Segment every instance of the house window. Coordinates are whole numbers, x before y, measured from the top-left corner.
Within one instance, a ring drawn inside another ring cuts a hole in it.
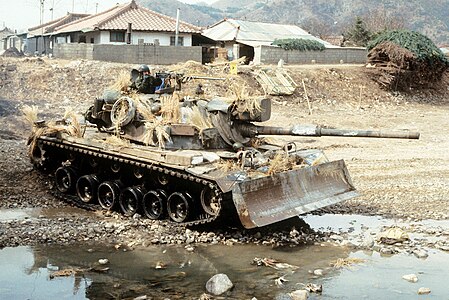
[[[184,37],[180,37],[179,35],[178,40],[178,46],[184,46]],[[175,36],[171,36],[170,39],[170,46],[174,46],[175,44]]]
[[[111,31],[110,34],[110,41],[113,42],[125,42],[125,32],[123,31]]]

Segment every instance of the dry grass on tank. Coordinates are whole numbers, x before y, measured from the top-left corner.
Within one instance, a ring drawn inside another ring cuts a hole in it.
[[[118,136],[114,135],[109,135],[104,141],[103,139],[103,143],[113,148],[117,148],[119,149],[123,148],[130,147],[130,142],[127,140],[123,139]]]
[[[37,145],[37,140],[40,136],[49,135],[53,135],[57,133],[62,132],[66,130],[65,126],[58,125],[54,122],[49,122],[45,123],[42,127],[37,127],[35,122],[38,121],[38,117],[39,111],[38,107],[34,105],[32,106],[24,105],[22,110],[25,120],[29,123],[32,128],[31,134],[28,140],[29,147],[28,152],[30,156],[34,153]]]
[[[32,127],[34,128],[28,140],[28,144],[30,145],[28,152],[31,158],[33,156],[32,155],[36,149],[37,145],[37,139],[42,136],[50,136],[63,132],[67,132],[66,127],[67,126],[61,125],[56,125],[55,121],[51,121],[46,123],[43,127]]]
[[[64,119],[66,120],[70,119],[70,124],[67,125],[65,131],[70,135],[79,138],[83,136],[83,131],[80,123],[76,114],[73,109],[68,108],[70,109],[67,109],[64,115]]]
[[[230,172],[230,171],[239,170],[241,169],[241,163],[240,165],[237,161],[230,159],[232,160],[224,160],[222,159],[215,165],[217,169],[221,171],[224,174]]]
[[[113,148],[122,148],[129,147],[131,143],[127,140],[121,138],[120,135],[121,127],[120,123],[125,117],[127,113],[127,106],[123,105],[121,105],[117,111],[117,115],[116,118],[117,122],[114,125],[114,135],[110,135],[104,140],[101,141],[108,146],[110,146]]]
[[[231,94],[227,97],[234,100],[233,101],[237,106],[238,111],[256,112],[260,112],[262,109],[260,102],[261,96],[256,95],[252,95],[248,86],[244,81],[235,81],[230,84],[230,88]]]
[[[32,106],[24,105],[22,109],[22,111],[24,115],[25,120],[34,128],[35,127],[35,123],[38,119],[39,110],[37,106],[35,105]]]
[[[197,106],[194,106],[191,113],[190,113],[188,121],[190,124],[195,126],[202,130],[213,127],[213,125],[209,117],[205,115],[201,112]]]
[[[114,131],[116,136],[118,137],[120,136],[121,126],[122,121],[124,120],[128,112],[128,106],[121,102],[119,107],[118,108],[114,113],[116,112],[116,116],[115,116],[117,121],[113,124],[114,126]]]
[[[166,126],[163,119],[154,119],[153,121],[145,123],[145,133],[143,138],[143,142],[147,145],[158,145],[160,149],[161,148],[164,148],[167,141],[170,141],[170,136],[166,129]]]
[[[133,93],[128,96],[135,102],[137,113],[138,111],[145,121],[152,121],[155,117],[155,116],[152,112],[151,106],[145,100],[141,99],[137,93]]]
[[[126,71],[123,71],[119,73],[114,82],[109,88],[112,90],[115,90],[121,92],[126,92],[131,82],[130,81],[130,73]]]
[[[268,170],[268,175],[272,175],[274,174],[283,172],[288,170],[292,168],[293,166],[291,159],[283,152],[278,152],[274,157],[274,158],[269,161]]]
[[[226,96],[226,98],[232,99],[232,101],[237,100],[242,100],[248,98],[250,95],[248,89],[248,87],[245,82],[241,81],[232,81],[228,80],[227,79],[229,88],[228,87],[228,92]]]
[[[260,97],[250,97],[243,100],[238,101],[238,108],[240,111],[253,112],[258,112],[262,111],[262,108],[260,102]]]
[[[175,123],[179,123],[180,119],[180,113],[179,100],[177,96],[178,95],[171,95],[167,96],[163,96],[160,98],[161,106],[161,114],[165,122],[171,124]]]

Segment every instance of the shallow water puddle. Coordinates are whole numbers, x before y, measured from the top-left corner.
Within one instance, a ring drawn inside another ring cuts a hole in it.
[[[0,209],[0,221],[19,220],[27,219],[28,218],[35,217],[39,215],[39,209],[33,209],[29,208],[31,209]]]
[[[323,280],[324,291],[321,299],[435,299],[449,299],[449,291],[446,284],[449,280],[449,274],[447,270],[449,266],[449,255],[440,251],[431,251],[428,259],[418,259],[411,255],[395,255],[388,257],[382,257],[378,252],[370,253],[359,251],[351,254],[350,256],[359,258],[366,259],[365,263],[356,266],[350,269],[345,269],[335,275]],[[408,274],[416,274],[418,278],[418,282],[412,283],[402,279],[402,276]],[[417,290],[422,287],[430,288],[431,293],[427,295],[418,295]]]
[[[29,208],[7,209],[0,209],[0,221],[14,221],[27,219],[40,218],[54,218],[70,216],[77,215],[87,215],[93,213],[79,208],[73,207],[64,207],[62,208]]]
[[[301,217],[311,228],[315,230],[319,230],[323,232],[351,232],[355,234],[359,234],[367,228],[374,229],[378,229],[383,226],[391,226],[396,223],[392,219],[387,219],[377,216],[350,215],[334,214],[325,214],[323,215],[306,215]]]
[[[314,246],[274,249],[270,247],[258,245],[212,246],[197,246],[192,253],[179,246],[155,246],[129,251],[96,245],[78,245],[76,246],[49,246],[6,248],[0,250],[0,263],[2,270],[0,274],[0,293],[4,299],[46,299],[50,298],[83,299],[98,299],[136,297],[146,295],[159,299],[166,297],[173,299],[197,299],[205,291],[205,284],[210,277],[218,273],[226,273],[236,287],[228,294],[228,299],[274,299],[294,290],[302,288],[307,283],[323,284],[323,295],[312,294],[310,299],[385,299],[389,298],[406,299],[417,297],[418,287],[428,287],[433,292],[426,297],[438,299],[447,299],[449,295],[445,285],[448,281],[449,255],[438,251],[433,251],[426,260],[419,260],[413,256],[397,255],[386,258],[377,254],[359,251],[351,253],[343,248],[330,246]],[[255,257],[264,258],[273,258],[299,268],[295,270],[288,268],[279,270],[269,267],[250,264]],[[359,257],[365,261],[350,268],[336,269],[329,266],[336,258]],[[52,273],[59,270],[76,270],[75,274],[65,277],[50,278]],[[419,277],[418,283],[410,283],[402,279],[402,275],[414,273]],[[310,271],[321,269],[324,276],[314,276]],[[281,276],[287,280],[280,286],[274,282]],[[109,261],[106,265],[100,265],[98,261],[106,257]]]

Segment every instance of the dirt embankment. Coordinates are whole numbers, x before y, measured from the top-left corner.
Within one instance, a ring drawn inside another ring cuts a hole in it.
[[[448,79],[431,89],[400,94],[382,90],[370,78],[370,74],[364,66],[286,66],[298,86],[293,96],[281,96],[273,97],[272,119],[267,124],[287,126],[297,123],[308,123],[337,128],[376,129],[407,129],[421,131],[421,140],[410,140],[335,138],[282,138],[295,141],[303,148],[323,148],[330,160],[345,159],[355,185],[363,195],[322,211],[382,215],[411,221],[419,219],[448,219],[449,171],[449,139],[442,128],[449,128],[448,110],[449,92]],[[121,72],[129,72],[133,65],[88,61],[62,61],[56,60],[0,58],[0,169],[0,208],[27,207],[60,207],[65,205],[46,191],[53,186],[48,178],[41,177],[32,171],[26,156],[26,140],[28,128],[21,116],[20,107],[26,104],[38,105],[44,118],[62,116],[66,108],[71,107],[81,114],[90,106],[94,98],[100,96],[105,88],[111,85]],[[141,226],[160,228],[153,237],[154,242],[166,241],[163,233],[171,231],[164,225],[144,223],[140,220],[128,221],[133,226],[115,225],[119,217],[110,215],[111,221],[99,222],[83,216],[63,217],[60,222],[72,223],[78,226],[89,226],[89,234],[81,234],[75,228],[65,231],[68,240],[82,240],[112,238],[119,240],[135,239],[142,234]],[[184,95],[190,94],[200,82],[208,97],[229,93],[231,83],[245,81],[250,92],[263,94],[263,90],[252,77],[250,68],[244,67],[237,79],[219,80],[191,80],[183,85]],[[249,238],[238,234],[222,235],[188,232],[184,230],[168,242],[202,241],[223,242]],[[171,68],[194,74],[202,73],[212,77],[226,77],[222,67],[213,68],[194,65],[158,67],[160,71]],[[24,244],[30,231],[23,232],[20,222],[10,224],[8,231],[12,235],[25,237],[12,244]],[[260,242],[274,243],[283,239],[282,235],[265,235],[261,237],[260,233],[248,239]],[[42,243],[49,239],[48,234],[36,231]],[[295,242],[310,240],[305,232],[303,237]],[[0,245],[8,245],[4,238]],[[140,240],[152,240],[146,236]],[[77,231],[76,236],[70,234]]]

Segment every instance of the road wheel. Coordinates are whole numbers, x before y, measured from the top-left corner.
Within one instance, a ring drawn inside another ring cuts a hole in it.
[[[192,207],[191,209],[192,198],[188,193],[174,192],[169,197],[167,201],[167,209],[170,219],[176,222],[180,223],[186,221],[190,216]]]

